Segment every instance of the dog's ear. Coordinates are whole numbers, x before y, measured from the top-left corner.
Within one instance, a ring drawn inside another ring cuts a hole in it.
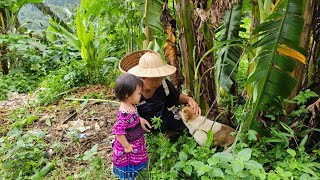
[[[189,118],[189,114],[187,109],[183,109],[182,111],[186,120],[190,119]]]

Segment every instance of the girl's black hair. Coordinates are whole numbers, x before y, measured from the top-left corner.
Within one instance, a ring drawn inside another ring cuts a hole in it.
[[[143,87],[143,82],[140,78],[136,76],[131,74],[126,73],[121,75],[120,75],[116,81],[116,84],[114,89],[115,93],[116,96],[119,101],[124,101],[133,94],[136,89],[137,86]]]

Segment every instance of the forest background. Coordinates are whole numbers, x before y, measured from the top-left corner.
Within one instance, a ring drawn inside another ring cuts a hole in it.
[[[0,5],[0,56],[1,60],[0,83],[0,136],[0,178],[8,179],[114,179],[111,170],[112,138],[111,129],[116,116],[117,102],[114,97],[113,90],[115,79],[121,73],[118,67],[122,57],[128,53],[143,49],[151,49],[159,52],[168,63],[177,67],[178,72],[169,78],[179,89],[195,98],[203,110],[202,114],[213,120],[227,124],[237,129],[238,135],[230,153],[218,147],[212,147],[209,140],[205,147],[199,147],[193,139],[185,134],[176,140],[168,140],[163,134],[147,135],[150,162],[148,168],[139,175],[138,179],[319,179],[320,156],[319,145],[320,70],[319,55],[319,2],[315,0],[300,1],[296,0],[183,1],[135,0],[124,1],[102,0],[91,1],[61,0],[1,0]],[[154,117],[153,127],[158,128],[162,117]],[[208,139],[213,139],[209,132]]]

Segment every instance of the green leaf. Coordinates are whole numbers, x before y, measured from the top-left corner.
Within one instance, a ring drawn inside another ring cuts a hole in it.
[[[299,177],[299,180],[302,180],[311,179],[310,175],[305,173],[303,174]]]
[[[251,141],[256,141],[257,140],[257,136],[258,134],[255,130],[251,130],[251,128],[248,132],[248,140]]]
[[[207,139],[205,144],[206,145],[204,146],[209,148],[211,145],[213,141],[214,135],[212,130],[210,129],[207,134]]]
[[[57,32],[58,32],[66,37],[66,38],[71,45],[79,50],[81,49],[81,45],[79,39],[73,34],[68,31],[60,25],[52,20],[50,19],[49,23],[52,28],[53,29]]]
[[[292,177],[293,173],[289,171],[285,171],[284,174],[284,176],[288,177]]]
[[[220,48],[217,61],[215,66],[216,80],[219,84],[217,86],[217,92],[219,92],[220,85],[225,91],[229,91],[229,90],[236,80],[235,75],[237,72],[239,62],[242,51],[242,48],[238,45],[233,45],[242,41],[238,33],[243,30],[240,28],[242,16],[243,16],[240,5],[234,5],[231,10],[225,12],[222,23],[223,25],[219,32],[222,32],[217,39],[221,43],[227,42],[224,46]]]
[[[86,35],[87,35],[85,29],[85,28],[82,21],[81,15],[81,11],[79,10],[77,10],[76,19],[77,35],[81,43],[85,43]]]
[[[252,160],[248,160],[250,161],[245,162],[245,166],[246,168],[251,170],[256,169],[263,169],[263,167],[259,162]]]
[[[235,174],[236,174],[244,169],[244,165],[242,161],[238,160],[234,160],[236,161],[231,162],[232,169]]]
[[[135,2],[139,4],[131,10],[137,10],[144,14],[144,18],[143,21],[145,26],[148,26],[153,29],[157,31],[162,32],[163,30],[163,26],[161,22],[160,23],[160,18],[162,10],[162,1],[156,0],[149,0],[145,1],[137,1]]]
[[[305,104],[309,98],[314,97],[319,97],[319,95],[312,91],[309,90],[311,89],[308,89],[304,91],[300,91],[298,95],[293,98],[293,100],[297,101],[297,104]]]
[[[258,177],[263,180],[264,179],[266,178],[266,175],[263,170],[257,169],[253,169],[249,171],[251,172],[250,173],[256,177]]]
[[[191,160],[193,161],[190,161],[190,165],[191,165],[196,169],[200,168],[200,167],[204,166],[204,163],[200,161],[195,160]]]
[[[209,173],[210,177],[222,177],[223,179],[224,175],[223,171],[219,168],[213,168]]]
[[[219,162],[219,158],[217,157],[210,157],[208,160],[209,167],[210,166],[214,166],[218,164]]]
[[[234,159],[233,155],[231,153],[227,152],[217,152],[219,153],[215,153],[212,157],[219,158],[221,162],[232,162]]]
[[[186,161],[188,158],[187,154],[185,152],[181,151],[179,154],[179,157],[180,161]]]
[[[43,0],[28,0],[28,3],[38,3],[43,2]]]
[[[181,161],[177,162],[179,163],[176,163],[174,167],[178,170],[179,170],[185,167],[185,162]]]
[[[92,148],[84,152],[84,155],[82,159],[84,160],[88,160],[92,158],[93,158],[93,156],[97,154],[98,144],[95,144]]]
[[[185,172],[189,177],[191,175],[192,171],[192,166],[190,165],[188,165],[183,168],[183,172]]]
[[[52,125],[50,117],[49,119],[48,117],[45,121],[45,123],[47,126],[51,126]]]
[[[206,173],[210,171],[210,167],[207,165],[205,165],[197,169],[198,176],[201,176]]]
[[[308,139],[308,135],[305,135],[303,139],[301,141],[299,145],[299,148],[304,148],[305,144],[306,143]]]
[[[201,180],[210,180],[209,177],[205,176],[201,176]]]
[[[294,130],[291,129],[290,126],[289,126],[286,124],[282,122],[280,122],[281,126],[290,133],[290,134],[293,138],[295,133]]]
[[[242,161],[248,161],[251,157],[252,150],[250,148],[246,148],[242,150],[237,154],[237,157]]]
[[[297,164],[297,169],[306,173],[311,174],[316,177],[319,178],[320,178],[317,173],[315,173],[320,171],[318,170],[320,169],[319,166],[320,164],[318,163],[316,164],[319,164],[315,167],[317,167],[317,171],[316,172],[315,171],[310,168],[311,167],[313,167],[308,165],[313,163],[305,163],[303,164]]]
[[[249,50],[256,49],[256,53],[253,59],[254,69],[248,80],[248,84],[252,85],[254,94],[252,109],[248,118],[244,122],[243,131],[248,130],[258,114],[259,111],[267,108],[274,108],[280,112],[282,109],[281,103],[283,99],[288,97],[295,86],[296,80],[290,75],[294,68],[297,60],[288,57],[278,52],[277,50],[280,45],[284,45],[289,48],[296,50],[303,54],[302,48],[298,46],[304,22],[302,11],[303,1],[293,0],[283,0],[278,2],[272,13],[265,22],[256,27],[253,33],[259,35],[256,38],[260,40],[249,47]]]

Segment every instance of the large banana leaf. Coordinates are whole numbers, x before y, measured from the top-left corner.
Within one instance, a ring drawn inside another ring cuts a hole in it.
[[[137,3],[137,6],[132,10],[138,10],[142,13],[144,14],[144,25],[147,26],[151,27],[151,28],[160,32],[164,31],[163,30],[163,26],[161,22],[160,21],[160,17],[162,10],[162,1],[160,0],[129,0],[126,2],[133,2]]]
[[[239,43],[240,38],[239,33],[241,31],[246,31],[240,27],[241,23],[242,15],[241,5],[234,5],[230,11],[226,11],[224,15],[223,22],[222,20],[223,25],[220,29],[221,34],[218,39],[219,43],[231,42],[226,44],[226,45],[220,49],[220,50],[216,64],[215,77],[219,79],[215,81],[220,84],[216,86],[217,88],[221,87],[226,91],[230,91],[229,90],[233,83],[235,83],[237,70],[240,59],[242,48],[238,45],[234,46],[235,43]]]
[[[259,111],[268,108],[272,108],[275,110],[282,110],[282,99],[288,97],[296,84],[296,80],[290,75],[295,68],[297,60],[294,56],[290,56],[277,50],[284,46],[296,52],[305,52],[299,45],[299,40],[303,25],[303,18],[302,13],[303,9],[303,1],[299,0],[280,0],[276,5],[275,9],[266,20],[265,22],[257,26],[253,34],[259,34],[258,38],[258,42],[250,46],[253,48],[257,48],[256,55],[253,59],[254,69],[248,79],[247,84],[251,84],[253,88],[252,103],[252,110],[244,123],[244,130],[248,130],[250,127],[252,122],[256,117]]]

